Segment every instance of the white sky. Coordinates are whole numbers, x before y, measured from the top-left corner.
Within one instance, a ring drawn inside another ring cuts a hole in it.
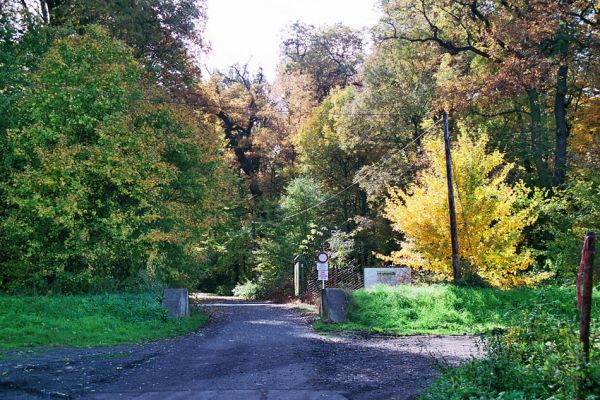
[[[208,18],[206,36],[211,43],[212,51],[202,61],[209,70],[219,69],[223,70],[235,63],[249,63],[254,71],[260,66],[271,82],[275,76],[276,67],[279,57],[279,48],[282,32],[290,23],[297,20],[318,26],[340,22],[354,28],[372,27],[378,20],[379,15],[375,7],[375,0],[208,0],[207,5]]]

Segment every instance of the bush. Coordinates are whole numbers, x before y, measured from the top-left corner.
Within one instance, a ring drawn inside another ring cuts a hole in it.
[[[249,300],[255,300],[259,299],[264,298],[266,294],[263,286],[253,281],[246,281],[245,283],[241,283],[236,285],[232,291],[234,296],[244,299]]]
[[[555,300],[543,305],[539,305],[529,312],[523,312],[521,323],[511,328],[502,336],[489,337],[485,359],[472,361],[460,368],[445,368],[441,377],[420,396],[421,400],[474,399],[574,399],[579,396],[583,399],[597,399],[600,394],[600,354],[598,346],[600,335],[595,331],[590,362],[584,363],[576,329],[578,325],[577,318],[569,317],[557,312],[561,305],[561,301]]]
[[[586,232],[597,230],[600,225],[600,179],[591,177],[588,179],[571,181],[567,188],[556,193],[543,204],[541,218],[536,233],[543,245],[542,253],[546,263],[545,268],[555,274],[556,280],[561,283],[571,283],[575,280],[580,260],[583,239]]]
[[[214,293],[220,296],[228,296],[232,295],[232,290],[230,286],[223,285],[219,285],[215,288]]]

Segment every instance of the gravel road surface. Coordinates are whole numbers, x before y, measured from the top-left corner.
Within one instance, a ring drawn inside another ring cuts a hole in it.
[[[293,400],[332,399],[413,399],[437,374],[436,366],[441,362],[459,363],[478,354],[476,338],[466,336],[427,336],[395,337],[341,334],[320,335],[314,332],[304,316],[289,306],[266,303],[241,302],[230,298],[202,298],[202,305],[212,317],[211,325],[194,333],[172,339],[146,344],[83,349],[63,348],[0,352],[0,399],[134,399],[139,400],[172,399],[182,400],[193,399]]]

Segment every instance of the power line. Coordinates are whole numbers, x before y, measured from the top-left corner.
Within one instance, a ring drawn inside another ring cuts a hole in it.
[[[319,207],[327,203],[354,187],[368,177],[365,173],[362,177],[355,179],[353,183],[343,188],[343,189],[312,206],[285,217],[282,221],[284,221],[302,214],[311,210]],[[390,160],[396,155],[401,152],[405,150],[411,145],[419,140],[433,129],[442,120],[439,120],[423,132],[406,144],[406,145],[394,152],[390,155],[374,164],[375,165],[381,164]]]
[[[347,186],[323,200],[313,205],[288,216],[277,222],[261,221],[255,221],[254,224],[259,224],[265,226],[276,226],[290,219],[326,204],[337,197],[346,192],[367,178],[367,174],[355,179],[353,183]],[[410,146],[422,138],[441,122],[441,118],[416,137],[399,149],[395,151],[388,156],[380,160],[372,165],[380,165],[390,160],[399,153],[405,150]],[[249,232],[242,229],[241,231],[232,237],[221,246],[223,246],[229,243],[235,239]]]

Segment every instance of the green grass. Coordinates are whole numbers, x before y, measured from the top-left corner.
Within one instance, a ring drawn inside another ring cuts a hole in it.
[[[194,313],[188,318],[177,320],[168,319],[157,297],[149,294],[108,294],[88,296],[30,296],[24,297],[0,296],[0,348],[6,349],[39,346],[71,346],[82,347],[134,343],[162,339],[190,332],[205,324],[209,318],[204,314],[199,312]]]
[[[351,306],[349,312],[349,322],[341,324],[325,324],[317,321],[314,326],[319,331],[362,331],[400,335],[431,334],[443,334],[450,335],[487,333],[495,329],[503,329],[519,321],[536,304],[546,304],[570,319],[576,315],[575,289],[555,287],[539,288],[522,288],[502,291],[487,288],[458,287],[451,285],[431,285],[427,286],[376,287],[372,289],[362,289],[351,293]],[[600,315],[600,308],[596,306],[594,316]],[[600,295],[595,293],[596,304]]]

